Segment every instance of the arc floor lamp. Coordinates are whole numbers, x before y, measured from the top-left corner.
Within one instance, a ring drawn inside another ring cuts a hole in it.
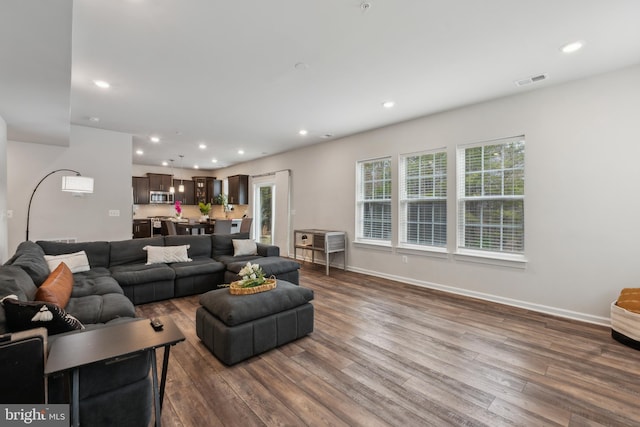
[[[76,174],[75,176],[62,176],[62,186],[61,190],[66,192],[81,193],[93,193],[94,178],[88,177],[84,177],[78,171],[70,169],[57,169],[44,176],[37,184],[32,193],[29,201],[27,215],[26,236],[25,240],[29,241],[29,234],[30,212],[32,201],[37,190],[44,180],[50,176],[58,172],[72,172]]]

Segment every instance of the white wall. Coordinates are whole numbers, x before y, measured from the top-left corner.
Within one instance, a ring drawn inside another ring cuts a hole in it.
[[[25,239],[27,208],[30,196],[38,181],[51,171],[62,168],[77,170],[83,175],[94,177],[94,193],[78,197],[60,190],[61,180],[65,173],[60,172],[50,176],[39,187],[32,202],[29,240],[64,238],[74,237],[81,241],[104,240],[118,240],[131,238],[132,228],[132,201],[131,174],[132,135],[72,125],[69,146],[65,147],[10,141],[7,148],[8,171],[8,209],[14,210],[14,216],[9,221],[9,253],[13,253],[18,244]],[[121,216],[109,216],[109,210],[118,210]]]
[[[640,266],[637,243],[640,239],[640,227],[636,226],[640,203],[640,166],[640,141],[638,123],[640,116],[640,65],[615,72],[576,82],[546,88],[434,115],[216,171],[218,177],[241,173],[255,175],[285,169],[292,170],[292,228],[322,228],[348,231],[349,238],[348,267],[352,270],[488,299],[607,325],[610,305],[622,287],[640,287]],[[389,155],[393,157],[395,174],[399,154],[446,146],[449,160],[449,202],[448,255],[443,258],[409,254],[407,264],[397,250],[379,250],[353,244],[355,217],[355,164],[358,160]],[[526,268],[519,268],[473,263],[455,256],[455,151],[457,145],[521,134],[526,136]]]
[[[7,203],[7,162],[6,158],[7,136],[7,130],[6,123],[2,117],[0,117],[0,199],[0,264],[4,263],[9,258],[8,243]]]

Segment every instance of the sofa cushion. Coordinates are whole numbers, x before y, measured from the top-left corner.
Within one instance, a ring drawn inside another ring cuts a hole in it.
[[[258,264],[263,270],[266,277],[273,275],[277,277],[279,274],[291,272],[300,268],[300,264],[297,262],[289,259],[278,257],[261,257],[253,261],[252,264]],[[231,272],[238,273],[246,265],[246,261],[238,261],[227,264],[226,269]]]
[[[267,244],[257,242],[257,251],[258,255],[265,257],[279,257],[280,255],[280,249],[278,246]]]
[[[215,259],[227,265],[234,263],[241,263],[244,265],[249,261],[253,262],[255,260],[259,260],[264,258],[258,255],[245,255],[241,256],[227,255],[220,255]]]
[[[147,253],[147,260],[146,265],[180,262],[188,262],[192,261],[187,252],[189,245],[181,245],[177,246],[164,246],[160,247],[156,246],[146,246],[143,248]]]
[[[129,239],[129,240],[111,242],[110,249],[110,263],[109,267],[132,264],[144,264],[147,260],[147,253],[142,249],[146,246],[164,246],[164,237],[154,237],[152,238]]]
[[[117,318],[124,317],[135,317],[135,309],[132,302],[122,294],[110,293],[103,295],[91,295],[75,298],[71,298],[67,306],[67,311],[85,324],[105,323]]]
[[[41,327],[45,327],[49,335],[61,333],[84,328],[80,321],[55,304],[37,301],[20,301],[7,295],[2,301],[6,315],[7,324],[9,331],[16,332]]]
[[[313,300],[314,294],[312,290],[279,280],[276,288],[269,291],[248,295],[231,295],[228,289],[221,289],[208,292],[200,297],[200,304],[221,321],[228,326],[234,326],[297,307]]]
[[[211,234],[212,244],[212,257],[216,259],[220,256],[227,255],[233,256],[234,251],[233,244],[233,239],[249,239],[249,233],[236,233],[234,234],[225,235],[219,234]]]
[[[124,294],[122,288],[112,276],[108,269],[103,268],[93,269],[88,272],[74,274],[74,278],[75,282],[72,290],[71,297],[73,298],[91,295],[104,295],[109,293]]]
[[[172,235],[170,236],[165,236],[165,246],[169,246],[188,245],[188,255],[190,258],[201,257],[207,257],[211,258],[212,250],[212,239],[206,235]]]
[[[43,249],[45,254],[50,255],[59,255],[75,253],[83,250],[86,254],[91,268],[103,267],[104,268],[109,267],[110,259],[110,243],[105,241],[70,243],[47,241],[37,241],[36,243]]]
[[[44,256],[49,268],[52,273],[61,263],[65,263],[72,273],[76,273],[90,270],[90,265],[85,251],[79,251],[71,254],[55,255],[46,255]]]
[[[67,305],[71,295],[74,282],[73,274],[65,262],[61,262],[54,270],[38,289],[35,296],[35,300],[53,303],[63,308]]]
[[[225,265],[208,257],[198,257],[189,262],[173,263],[169,265],[175,272],[175,278],[181,278],[220,272],[225,270]]]
[[[32,278],[33,282],[36,286],[39,286],[46,280],[50,273],[49,267],[44,258],[45,253],[41,247],[35,243],[30,241],[25,241],[20,243],[16,250],[16,254],[7,262],[12,265],[20,267]]]
[[[147,283],[164,281],[169,280],[174,280],[175,276],[175,273],[173,269],[167,265],[163,264],[158,264],[148,265],[141,263],[142,264],[121,265],[110,268],[113,278],[122,286],[138,285]]]

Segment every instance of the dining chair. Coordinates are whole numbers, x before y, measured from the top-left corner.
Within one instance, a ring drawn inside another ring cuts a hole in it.
[[[176,235],[177,233],[175,224],[171,221],[167,220],[162,220],[161,223],[161,234],[164,235]]]
[[[250,232],[253,219],[254,218],[242,218],[242,221],[240,225],[240,231],[241,233]]]

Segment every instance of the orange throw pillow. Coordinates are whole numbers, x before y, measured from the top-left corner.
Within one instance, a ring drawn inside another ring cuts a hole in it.
[[[35,296],[35,300],[52,303],[62,308],[66,307],[71,295],[74,282],[73,274],[67,265],[63,261],[48,277],[38,289]]]
[[[640,313],[640,288],[624,288],[621,292],[616,304],[617,305],[631,312]]]

